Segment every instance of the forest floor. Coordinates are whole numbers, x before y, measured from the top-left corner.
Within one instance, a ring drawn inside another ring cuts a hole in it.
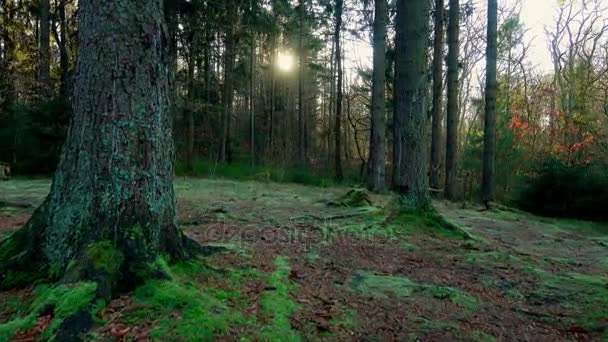
[[[492,341],[496,340],[523,341],[608,341],[608,226],[594,223],[539,217],[512,210],[480,211],[472,207],[436,201],[435,206],[447,219],[470,232],[476,239],[467,240],[460,234],[447,230],[428,218],[404,215],[390,218],[387,208],[393,199],[388,195],[372,195],[372,205],[355,208],[336,205],[335,201],[350,190],[342,187],[322,188],[286,184],[181,178],[176,181],[179,222],[189,236],[203,243],[225,247],[225,251],[196,261],[170,266],[171,281],[151,281],[135,291],[114,300],[97,313],[97,327],[87,335],[87,340],[108,341],[185,340],[258,340],[267,341],[332,340]],[[43,199],[49,188],[49,180],[13,180],[0,183],[0,238],[24,224],[33,210]],[[39,291],[34,288],[0,293],[0,341],[4,327],[16,318],[25,316]],[[27,341],[38,337],[52,318],[40,316],[32,328],[19,331],[12,337],[14,341]]]

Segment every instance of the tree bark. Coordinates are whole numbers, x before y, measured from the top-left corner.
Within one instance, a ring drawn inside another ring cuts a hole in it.
[[[457,195],[457,165],[458,143],[458,127],[459,111],[458,107],[459,79],[459,39],[460,9],[459,0],[450,0],[448,36],[448,71],[447,82],[448,86],[447,113],[446,156],[446,168],[445,195],[447,199],[452,200],[456,199]]]
[[[495,201],[495,165],[496,143],[496,105],[497,77],[496,73],[497,67],[497,13],[498,11],[497,0],[488,0],[487,58],[486,79],[486,89],[484,139],[482,182],[482,200],[485,205],[489,207],[490,202]]]
[[[0,244],[0,284],[8,287],[14,273],[30,270],[71,279],[84,279],[104,282],[109,292],[116,287],[118,278],[123,286],[140,278],[161,254],[173,258],[188,257],[195,244],[184,236],[176,224],[174,189],[172,185],[174,150],[171,120],[169,113],[169,78],[167,42],[162,10],[162,0],[141,1],[127,0],[82,0],[80,6],[79,58],[77,63],[72,101],[73,115],[67,137],[49,195],[23,228]],[[117,274],[108,274],[109,270],[84,266],[90,248],[100,243],[110,246],[122,256],[121,263],[112,266]]]
[[[444,0],[435,0],[434,27],[433,69],[432,112],[432,123],[430,185],[434,188],[439,188],[441,184],[442,153],[441,149],[442,135],[443,103],[442,99],[443,95],[443,69],[444,47]]]
[[[425,55],[427,45],[429,13],[429,2],[425,0],[399,0],[397,3],[395,49],[395,78],[394,93],[395,108],[394,137],[398,160],[394,161],[398,172],[395,178],[395,188],[401,195],[405,206],[412,210],[426,210],[431,207],[429,191],[428,166],[428,151],[426,147],[427,114],[425,110],[426,82],[427,65]]]
[[[367,184],[368,190],[380,192],[386,190],[386,174],[385,156],[386,152],[385,141],[385,95],[386,63],[387,7],[386,0],[375,0],[375,12],[373,44],[373,65],[371,111],[370,149],[370,153],[368,165]]]
[[[336,97],[336,110],[334,130],[335,147],[334,154],[335,172],[337,180],[342,180],[343,178],[342,162],[341,153],[342,153],[341,146],[342,103],[343,97],[343,75],[342,62],[341,39],[342,20],[343,4],[343,0],[336,0],[335,15],[336,23],[334,35],[336,56],[337,82]]]

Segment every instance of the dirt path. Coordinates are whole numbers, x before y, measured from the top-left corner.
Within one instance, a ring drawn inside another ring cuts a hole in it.
[[[373,196],[375,208],[345,208],[326,205],[349,190],[344,188],[327,189],[267,183],[179,179],[176,184],[180,223],[189,235],[201,242],[225,247],[229,252],[207,258],[205,264],[230,275],[187,276],[188,284],[195,278],[201,292],[211,289],[234,290],[234,297],[222,295],[221,300],[227,309],[246,317],[244,321],[237,320],[226,330],[216,329],[214,339],[237,340],[242,337],[264,340],[324,340],[519,341],[606,340],[608,336],[608,233],[605,226],[583,222],[539,218],[523,213],[505,211],[481,212],[444,203],[435,203],[442,214],[478,237],[478,241],[467,241],[415,216],[387,224],[381,208],[392,200],[387,196]],[[100,315],[113,319],[97,331],[97,339],[130,337],[135,340],[163,339],[154,311],[146,311],[146,319],[132,320],[145,304],[135,305],[137,294],[118,300]],[[0,200],[39,203],[48,188],[48,182],[0,183]],[[0,231],[14,229],[27,218],[28,208],[15,212],[0,208]],[[186,324],[189,318],[180,312],[174,321]],[[179,333],[179,323],[173,323],[167,331]]]

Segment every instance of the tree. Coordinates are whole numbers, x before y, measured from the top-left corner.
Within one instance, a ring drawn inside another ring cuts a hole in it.
[[[497,0],[488,0],[488,17],[487,40],[487,56],[485,102],[484,148],[483,153],[482,188],[482,200],[485,205],[489,206],[491,202],[495,200],[495,170],[496,148],[496,107],[497,77],[496,73],[497,67],[497,17],[498,9]]]
[[[458,141],[458,127],[459,111],[458,106],[459,80],[459,43],[460,7],[459,0],[450,0],[448,36],[448,59],[447,63],[448,71],[447,81],[448,87],[447,112],[446,156],[446,172],[445,197],[453,201],[457,195],[457,191],[456,187],[457,181],[457,167]]]
[[[427,75],[426,50],[429,33],[428,27],[430,7],[429,0],[398,0],[397,5],[395,47],[395,67],[394,96],[395,108],[393,125],[394,129],[394,161],[396,175],[394,179],[396,190],[402,195],[404,202],[410,209],[419,210],[427,210],[431,207],[429,191],[427,145],[426,136],[426,128],[427,114],[425,110],[426,82]]]
[[[222,131],[222,139],[220,151],[220,160],[224,162],[231,160],[231,124],[233,112],[234,92],[234,73],[237,50],[237,35],[235,31],[235,27],[238,21],[237,12],[237,1],[233,0],[229,0],[224,3],[226,12],[225,33],[224,71],[224,83],[222,99],[223,110]]]
[[[40,0],[40,30],[39,71],[39,81],[44,91],[47,92],[50,90],[50,7],[49,0]]]
[[[163,273],[153,267],[157,258],[164,255],[172,259],[184,258],[193,254],[197,245],[186,237],[176,225],[174,189],[172,185],[174,150],[168,104],[169,84],[162,0],[146,1],[122,0],[80,0],[79,58],[77,63],[72,101],[73,115],[68,135],[49,195],[24,227],[0,244],[0,284],[5,287],[23,284],[39,277],[61,278],[65,281],[90,280],[98,283],[98,294],[106,300],[116,287],[133,285],[147,275]]]
[[[55,18],[53,21],[53,34],[59,50],[60,56],[60,69],[61,75],[59,91],[59,95],[62,101],[67,101],[69,96],[70,70],[69,41],[68,43],[68,24],[66,16],[66,4],[67,0],[59,0],[56,4],[56,9]],[[57,27],[59,24],[59,30]]]
[[[335,25],[334,37],[336,53],[337,82],[336,97],[336,107],[334,131],[335,145],[334,155],[336,179],[340,180],[343,178],[342,161],[341,157],[342,149],[341,139],[342,131],[341,127],[342,119],[343,82],[342,54],[341,47],[341,36],[343,5],[343,0],[336,0],[334,14],[336,22]]]
[[[297,149],[297,164],[301,167],[305,165],[305,138],[304,107],[304,71],[306,64],[306,59],[304,47],[304,17],[306,13],[306,5],[304,0],[299,0],[298,11],[299,20],[298,35],[298,55],[299,59],[298,68],[298,126]]]
[[[442,162],[441,147],[441,130],[443,115],[443,105],[442,101],[443,91],[443,69],[444,47],[444,0],[435,0],[434,25],[433,63],[432,71],[433,75],[432,102],[432,125],[430,179],[430,185],[434,188],[439,188],[441,183],[440,178]]]
[[[387,5],[385,0],[375,0],[375,14],[373,40],[373,64],[372,87],[371,112],[370,149],[370,153],[368,165],[367,186],[371,191],[384,191],[386,188],[385,169],[386,171],[385,158],[385,95],[386,63]]]

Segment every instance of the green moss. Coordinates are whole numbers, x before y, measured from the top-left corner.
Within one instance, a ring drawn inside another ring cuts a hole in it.
[[[477,330],[479,331],[474,331],[471,336],[471,339],[476,342],[496,342],[496,339],[492,336],[489,335],[482,331]]]
[[[53,321],[43,334],[43,340],[52,340],[57,329],[65,319],[81,310],[85,309],[93,303],[96,294],[97,284],[88,282],[81,282],[83,283],[57,285],[53,287],[41,286],[35,289],[34,294],[34,300],[27,315],[23,317],[19,317],[11,321],[4,324],[0,324],[0,340],[4,341],[9,339],[19,330],[26,330],[33,327],[39,315],[48,308],[53,308]]]
[[[420,330],[426,332],[442,332],[453,331],[457,331],[461,328],[457,324],[449,322],[443,321],[433,320],[422,318],[416,318],[415,321],[416,326],[416,330]]]
[[[392,296],[400,298],[410,297],[416,295],[424,295],[439,299],[448,299],[453,303],[469,311],[477,310],[478,304],[477,300],[461,290],[451,287],[416,284],[406,277],[396,276],[377,275],[369,272],[357,272],[355,276],[350,279],[347,284],[353,290],[365,296],[387,299]]]
[[[528,299],[536,301],[542,304],[547,303],[553,305],[559,305],[564,307],[573,313],[573,323],[592,330],[597,328],[608,315],[608,277],[604,276],[574,273],[560,274],[553,274],[537,268],[528,270],[538,277],[540,284],[531,294]]]
[[[289,294],[291,286],[288,277],[291,271],[287,257],[280,256],[275,259],[276,270],[271,275],[269,283],[269,289],[260,300],[260,305],[262,309],[262,313],[268,318],[268,324],[261,329],[260,339],[267,341],[300,341],[300,337],[291,327],[289,319],[293,312],[298,309],[298,305],[290,299]]]
[[[407,278],[405,277],[378,275],[367,272],[358,272],[349,280],[348,284],[351,289],[366,296],[381,298],[389,298],[390,296],[401,297],[410,297],[416,289],[417,285]]]
[[[442,299],[448,299],[453,303],[459,306],[468,310],[473,311],[477,309],[478,305],[478,301],[474,298],[461,290],[451,287],[438,286],[430,285],[422,285],[419,289],[419,291],[429,294],[435,298]]]
[[[396,217],[391,224],[397,227],[399,231],[405,235],[419,235],[424,234],[456,239],[465,240],[471,236],[464,229],[448,223],[444,219],[440,218],[437,213],[430,211],[428,212],[415,212],[403,213]]]
[[[153,320],[157,323],[151,333],[152,337],[157,340],[179,340],[210,341],[228,333],[231,327],[237,325],[251,325],[241,312],[249,303],[240,305],[248,299],[241,298],[239,290],[240,280],[246,277],[246,271],[233,271],[229,270],[225,272],[215,271],[205,266],[203,260],[194,260],[173,265],[168,265],[164,259],[158,258],[154,264],[156,268],[162,269],[164,274],[169,275],[170,280],[151,280],[134,292],[134,301],[140,308],[128,314],[126,320],[133,323],[142,320]],[[216,286],[217,281],[221,284]]]
[[[347,309],[340,315],[336,317],[330,321],[330,327],[340,328],[348,331],[353,329],[356,325],[359,320],[359,317],[356,311],[351,309]]]
[[[506,251],[494,251],[486,252],[472,251],[466,257],[467,262],[484,263],[509,262],[514,262],[519,263],[523,261],[511,253]]]
[[[152,338],[160,340],[169,340],[177,338],[186,340],[209,341],[228,332],[231,325],[245,322],[240,312],[228,307],[227,300],[233,295],[226,292],[210,288],[202,290],[191,284],[183,284],[173,281],[160,281],[156,280],[149,282],[135,292],[135,302],[145,308],[139,312],[140,317],[158,320],[151,334]]]
[[[117,272],[121,266],[124,260],[123,254],[118,250],[108,241],[100,241],[102,242],[97,242],[90,245],[85,249],[85,254],[96,270],[104,271],[110,274],[113,274]]]

